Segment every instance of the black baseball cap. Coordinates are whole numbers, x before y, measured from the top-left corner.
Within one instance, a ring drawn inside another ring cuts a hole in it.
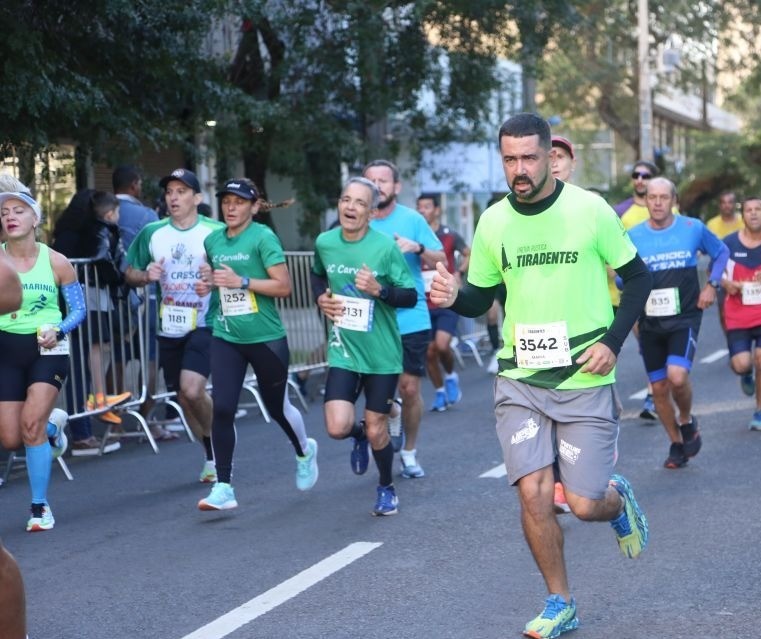
[[[220,189],[216,194],[218,198],[226,194],[232,194],[247,200],[254,200],[258,199],[258,195],[255,189],[247,182],[235,179],[227,181],[222,189]]]
[[[161,179],[159,183],[160,187],[165,189],[170,181],[177,180],[192,188],[195,193],[200,193],[201,191],[199,180],[193,172],[182,168],[174,170],[171,174]]]

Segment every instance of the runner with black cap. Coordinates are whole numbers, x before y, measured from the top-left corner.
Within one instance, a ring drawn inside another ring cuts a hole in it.
[[[303,491],[311,489],[318,479],[317,442],[307,436],[302,414],[289,402],[287,390],[289,351],[285,330],[275,304],[275,298],[290,296],[291,281],[280,241],[270,227],[252,221],[257,212],[272,205],[259,198],[257,188],[246,177],[228,181],[217,194],[221,199],[221,209],[226,226],[209,235],[204,242],[208,263],[204,263],[196,287],[198,295],[208,295],[213,285],[220,312],[214,317],[211,347],[211,369],[213,381],[213,423],[212,434],[218,479],[207,498],[198,501],[200,510],[227,510],[238,506],[231,482],[232,464],[236,438],[234,418],[248,365],[253,367],[259,392],[267,410],[289,438],[296,452],[296,487]]]
[[[158,283],[160,288],[159,327],[159,364],[163,371],[167,389],[176,393],[189,425],[205,449],[205,462],[199,478],[203,484],[217,481],[211,442],[212,405],[206,387],[210,370],[211,316],[211,295],[197,295],[194,286],[205,260],[204,239],[223,224],[200,215],[197,209],[202,200],[199,181],[194,173],[186,169],[177,169],[159,182],[164,189],[169,216],[144,227],[130,246],[127,258],[129,265],[126,275],[127,282],[135,287]]]

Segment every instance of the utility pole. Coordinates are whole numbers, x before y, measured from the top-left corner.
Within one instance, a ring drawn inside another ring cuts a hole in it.
[[[639,75],[639,106],[640,150],[639,157],[649,161],[654,159],[652,136],[652,101],[650,81],[649,48],[649,15],[648,0],[638,0],[638,53]]]

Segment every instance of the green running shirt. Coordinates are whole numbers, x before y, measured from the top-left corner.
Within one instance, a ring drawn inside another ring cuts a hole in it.
[[[245,344],[268,342],[284,337],[286,332],[272,297],[240,289],[216,290],[211,294],[218,299],[218,311],[214,316],[213,335],[229,342]],[[286,262],[280,241],[270,228],[253,221],[243,232],[232,238],[228,237],[226,226],[206,237],[205,247],[210,265],[215,271],[221,263],[229,266],[237,275],[254,279],[269,279],[267,268]],[[231,312],[224,315],[226,307]]]
[[[564,184],[546,202],[530,205],[516,203],[508,196],[485,211],[476,228],[469,267],[468,281],[476,286],[491,287],[504,281],[507,289],[503,334],[504,346],[499,355],[501,376],[546,388],[579,389],[599,386],[615,382],[614,371],[605,376],[581,373],[575,360],[585,349],[603,336],[612,322],[613,314],[607,284],[606,263],[616,269],[632,260],[637,252],[617,215],[601,197],[574,185]],[[520,367],[515,345],[524,346],[523,357],[531,356],[540,351],[556,356],[562,348],[562,340],[557,332],[542,332],[549,323],[564,323],[571,360],[562,365]],[[517,325],[523,325],[523,333],[516,335]]]
[[[49,248],[46,244],[36,243],[39,251],[34,267],[25,273],[18,273],[22,288],[22,304],[20,310],[0,316],[0,330],[16,334],[29,334],[36,333],[37,328],[47,324],[57,326],[62,322],[62,316],[58,301],[58,288],[50,259]]]
[[[365,263],[381,285],[408,288],[415,288],[415,282],[406,260],[393,239],[382,233],[371,228],[364,237],[357,241],[351,242],[344,239],[340,227],[319,235],[315,244],[315,258],[313,270],[316,275],[327,278],[330,290],[335,294],[370,300],[372,311],[370,330],[352,330],[332,326],[328,341],[328,362],[330,366],[365,374],[394,374],[402,372],[402,348],[395,308],[355,289],[355,275]]]

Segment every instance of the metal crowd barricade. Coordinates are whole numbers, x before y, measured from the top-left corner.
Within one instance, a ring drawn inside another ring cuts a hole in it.
[[[101,453],[109,440],[127,438],[146,438],[156,454],[158,449],[147,422],[139,410],[147,398],[147,365],[146,348],[147,318],[145,298],[147,290],[141,289],[111,288],[100,281],[99,273],[91,259],[71,259],[80,283],[83,287],[88,304],[86,320],[70,336],[70,373],[62,397],[70,421],[87,418],[97,418],[110,411],[119,416],[129,415],[138,422],[139,429],[133,431],[102,420],[106,427],[101,440]],[[127,400],[117,405],[96,406],[92,403],[91,396],[95,394],[93,380],[94,374],[103,374],[104,393],[129,391],[131,395]],[[90,366],[94,347],[100,351],[103,372],[92,371]]]
[[[471,355],[475,360],[479,367],[484,367],[479,348],[479,343],[489,335],[486,329],[486,315],[476,318],[472,318],[460,317],[458,324],[458,336],[453,339],[452,348],[456,358],[461,367],[465,366],[462,358],[464,353]],[[460,346],[464,347],[462,350]]]

